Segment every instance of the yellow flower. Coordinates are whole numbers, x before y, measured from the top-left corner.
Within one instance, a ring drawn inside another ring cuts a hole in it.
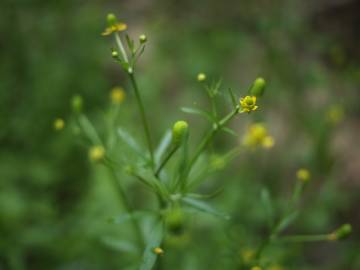
[[[206,75],[203,73],[199,73],[197,76],[197,80],[200,82],[202,82],[206,80]]]
[[[89,156],[90,160],[95,161],[93,162],[98,162],[102,160],[105,156],[105,150],[102,146],[96,145],[97,146],[92,146],[89,150]]]
[[[121,87],[114,87],[111,91],[110,93],[110,97],[111,101],[115,104],[121,104],[125,98],[125,94],[126,96],[124,89]]]
[[[162,248],[158,247],[157,247],[153,249],[153,252],[158,255],[163,255],[164,254],[164,250]]]
[[[250,125],[250,126],[247,131],[243,138],[242,142],[244,146],[253,147],[261,146],[268,149],[273,147],[274,144],[274,140],[272,136],[268,135],[268,131],[262,123],[257,123]]]
[[[262,270],[262,268],[258,266],[255,266],[250,269],[252,270]]]
[[[240,111],[240,113],[246,112],[249,113],[252,111],[254,111],[259,107],[256,104],[256,96],[245,96],[245,97],[240,99],[240,106],[243,108]]]
[[[334,105],[330,107],[327,112],[326,115],[328,121],[333,124],[337,124],[343,120],[344,116],[344,110],[342,106],[340,105]]]
[[[243,260],[246,264],[248,264],[253,260],[255,255],[255,251],[252,249],[245,249],[241,251],[241,256]]]
[[[53,124],[55,130],[58,131],[62,130],[64,128],[65,124],[64,120],[62,118],[59,118],[55,119],[55,120]]]
[[[124,23],[118,22],[120,23],[117,23],[106,28],[102,33],[103,36],[106,36],[111,34],[115,32],[119,32],[124,31],[127,29],[127,25]]]
[[[296,174],[298,180],[305,182],[309,181],[311,177],[311,175],[309,171],[306,169],[302,168],[298,170]]]

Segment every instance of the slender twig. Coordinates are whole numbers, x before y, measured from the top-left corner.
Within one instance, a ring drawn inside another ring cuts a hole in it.
[[[208,144],[216,133],[225,125],[236,115],[238,114],[239,108],[240,107],[236,107],[232,112],[227,115],[217,124],[207,133],[199,145],[194,155],[190,161],[187,168],[187,174],[189,173],[192,167],[195,163]]]
[[[329,234],[322,234],[320,235],[295,235],[285,236],[277,239],[277,241],[286,242],[307,242],[324,241],[328,241],[329,239]]]
[[[175,152],[177,151],[179,147],[177,145],[176,147],[172,147],[174,148],[170,151],[169,152],[162,162],[156,170],[155,173],[155,177],[158,177],[160,173],[163,168],[167,163]]]
[[[151,163],[152,168],[154,168],[154,156],[152,143],[149,126],[148,123],[146,116],[144,107],[139,91],[134,74],[133,73],[129,73],[130,80],[134,90],[135,95],[138,105],[141,117],[147,142],[150,155]]]

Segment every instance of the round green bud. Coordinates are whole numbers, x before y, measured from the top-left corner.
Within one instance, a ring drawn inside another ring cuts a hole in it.
[[[259,77],[254,82],[250,90],[250,94],[254,96],[261,96],[265,93],[264,92],[266,86],[266,82],[263,78]]]
[[[115,15],[113,13],[109,13],[107,16],[107,22],[109,26],[115,25],[117,23],[117,19]]]
[[[176,234],[178,235],[182,233],[184,228],[184,215],[182,210],[178,207],[170,209],[165,213],[164,219],[165,217],[165,224],[167,228],[172,234]]]
[[[118,54],[119,55],[117,51],[115,50],[113,50],[112,53],[111,53],[113,58],[118,58]]]
[[[172,140],[173,144],[178,145],[180,144],[183,139],[186,135],[188,131],[188,123],[185,121],[177,121],[174,125],[172,131]]]
[[[143,34],[139,36],[139,40],[141,44],[142,44],[146,43],[147,39],[147,36],[144,34]]]
[[[72,108],[75,112],[81,112],[83,108],[83,100],[82,96],[78,95],[74,95],[71,100],[71,104]]]
[[[347,238],[351,233],[352,231],[352,226],[349,224],[343,224],[341,227],[336,230],[335,230],[334,234],[336,235],[336,239],[338,240]]]

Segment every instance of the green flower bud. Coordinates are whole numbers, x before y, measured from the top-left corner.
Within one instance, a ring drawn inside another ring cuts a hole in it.
[[[174,125],[172,131],[172,141],[174,145],[179,145],[183,139],[186,135],[188,131],[188,123],[185,121],[177,121]]]
[[[107,22],[109,26],[115,25],[117,23],[117,19],[115,15],[113,13],[109,13],[107,16]]]
[[[117,59],[119,55],[117,51],[116,50],[112,50],[112,54],[111,52],[113,58]]]
[[[144,34],[143,34],[139,36],[139,40],[141,44],[142,44],[146,43],[147,39],[147,36]]]
[[[72,108],[75,112],[81,112],[83,108],[83,100],[82,96],[78,95],[74,95],[71,100],[71,104]]]
[[[184,228],[184,215],[182,210],[178,207],[176,207],[168,210],[165,215],[165,223],[168,230],[173,234],[178,235],[182,233]]]
[[[264,92],[266,85],[266,81],[262,78],[260,77],[256,79],[251,87],[250,92],[251,95],[256,96],[262,96]]]
[[[352,226],[349,224],[343,224],[342,226],[337,229],[332,233],[330,235],[331,240],[339,240],[347,238],[351,233],[352,231]]]

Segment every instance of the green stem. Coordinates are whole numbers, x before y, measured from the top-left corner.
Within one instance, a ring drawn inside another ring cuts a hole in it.
[[[238,112],[240,107],[236,107],[232,112],[227,115],[216,125],[207,133],[198,147],[194,155],[190,161],[187,168],[187,172],[185,176],[189,173],[192,167],[195,163],[208,144],[216,133],[234,117]]]
[[[172,156],[178,149],[180,147],[176,146],[167,154],[167,155],[158,168],[155,172],[155,177],[157,178],[159,175],[164,166],[165,166]]]
[[[286,242],[307,242],[324,241],[328,241],[329,239],[329,235],[327,234],[323,234],[319,235],[297,235],[285,236],[277,239],[277,241]]]
[[[139,224],[136,219],[134,215],[134,210],[127,196],[123,187],[118,180],[117,174],[112,166],[108,164],[104,164],[105,166],[109,171],[111,175],[112,182],[118,194],[118,198],[119,198],[121,203],[125,208],[126,212],[130,215],[133,229],[138,242],[139,246],[141,250],[145,248],[145,243],[141,229]]]
[[[151,160],[151,165],[153,169],[154,167],[154,156],[153,149],[150,132],[148,122],[146,116],[144,107],[134,75],[133,73],[129,73],[130,80],[134,90],[135,95],[138,105],[145,133],[149,151]]]

